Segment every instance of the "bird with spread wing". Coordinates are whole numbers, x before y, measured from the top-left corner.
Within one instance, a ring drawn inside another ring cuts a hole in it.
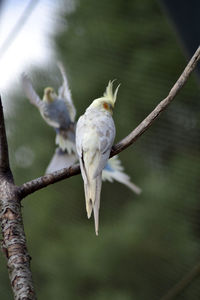
[[[75,138],[75,120],[76,110],[74,106],[68,84],[67,77],[65,73],[64,69],[61,63],[57,63],[59,68],[63,79],[63,84],[59,87],[57,95],[52,87],[48,87],[44,89],[44,95],[42,101],[34,89],[30,80],[26,74],[22,74],[22,83],[25,93],[27,97],[33,105],[37,107],[41,115],[48,125],[52,126],[56,132],[56,144],[59,145],[60,149],[64,151],[66,150],[69,154],[76,151],[74,142]]]

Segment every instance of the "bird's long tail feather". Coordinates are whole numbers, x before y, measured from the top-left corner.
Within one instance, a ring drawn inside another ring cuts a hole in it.
[[[77,160],[77,154],[73,153],[69,154],[68,152],[64,151],[63,151],[58,147],[55,151],[55,152],[46,170],[45,174],[48,174],[52,172],[57,171],[63,168],[67,168],[73,165]]]
[[[99,223],[99,217],[100,199],[101,188],[102,182],[101,175],[100,175],[94,179],[89,181],[89,182],[84,184],[85,191],[86,207],[88,218],[92,217],[91,216],[92,210],[93,210],[95,226],[95,231],[97,236],[98,235]]]

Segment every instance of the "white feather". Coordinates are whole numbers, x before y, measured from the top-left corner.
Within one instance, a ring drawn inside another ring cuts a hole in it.
[[[124,169],[122,165],[121,166],[121,162],[117,156],[113,156],[107,163],[107,164],[102,173],[102,180],[104,181],[109,180],[107,181],[113,182],[113,180],[115,180],[125,185],[137,194],[141,194],[141,190],[138,186],[131,182],[130,177],[124,172],[123,171]]]
[[[74,152],[75,154],[76,150],[75,142],[70,140],[71,139],[62,136],[61,134],[57,133],[56,136],[56,142],[55,140],[56,145],[60,145],[59,146],[63,151],[68,150],[66,151],[70,154]]]

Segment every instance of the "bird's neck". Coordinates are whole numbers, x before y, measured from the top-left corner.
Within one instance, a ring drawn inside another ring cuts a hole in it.
[[[54,100],[54,98],[49,94],[45,94],[43,98],[44,101],[48,103],[52,103]]]

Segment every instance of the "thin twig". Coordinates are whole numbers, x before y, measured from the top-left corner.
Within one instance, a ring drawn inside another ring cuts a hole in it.
[[[174,298],[182,293],[196,278],[200,276],[200,261],[198,264],[194,266],[192,270],[183,278],[168,291],[166,295],[165,295],[159,300],[170,300],[174,299]]]
[[[167,97],[159,103],[151,113],[133,130],[130,134],[117,144],[113,146],[111,154],[111,156],[113,156],[119,153],[128,147],[132,144],[148,129],[163,110],[165,110],[175,97],[181,89],[188,79],[192,72],[195,68],[200,58],[200,45],[187,65],[183,72],[170,91]]]
[[[110,157],[114,156],[122,151],[128,147],[136,141],[152,124],[162,111],[164,111],[167,107],[172,101],[183,86],[192,72],[195,68],[200,58],[200,48],[199,46],[195,53],[187,65],[185,69],[175,84],[170,91],[167,97],[158,104],[155,108],[135,129],[126,137],[121,141],[112,147],[111,153]],[[26,197],[28,195],[49,185],[67,178],[71,177],[80,173],[80,169],[78,165],[76,165],[69,168],[65,168],[47,175],[38,178],[25,183],[18,187],[19,193],[22,198]]]

